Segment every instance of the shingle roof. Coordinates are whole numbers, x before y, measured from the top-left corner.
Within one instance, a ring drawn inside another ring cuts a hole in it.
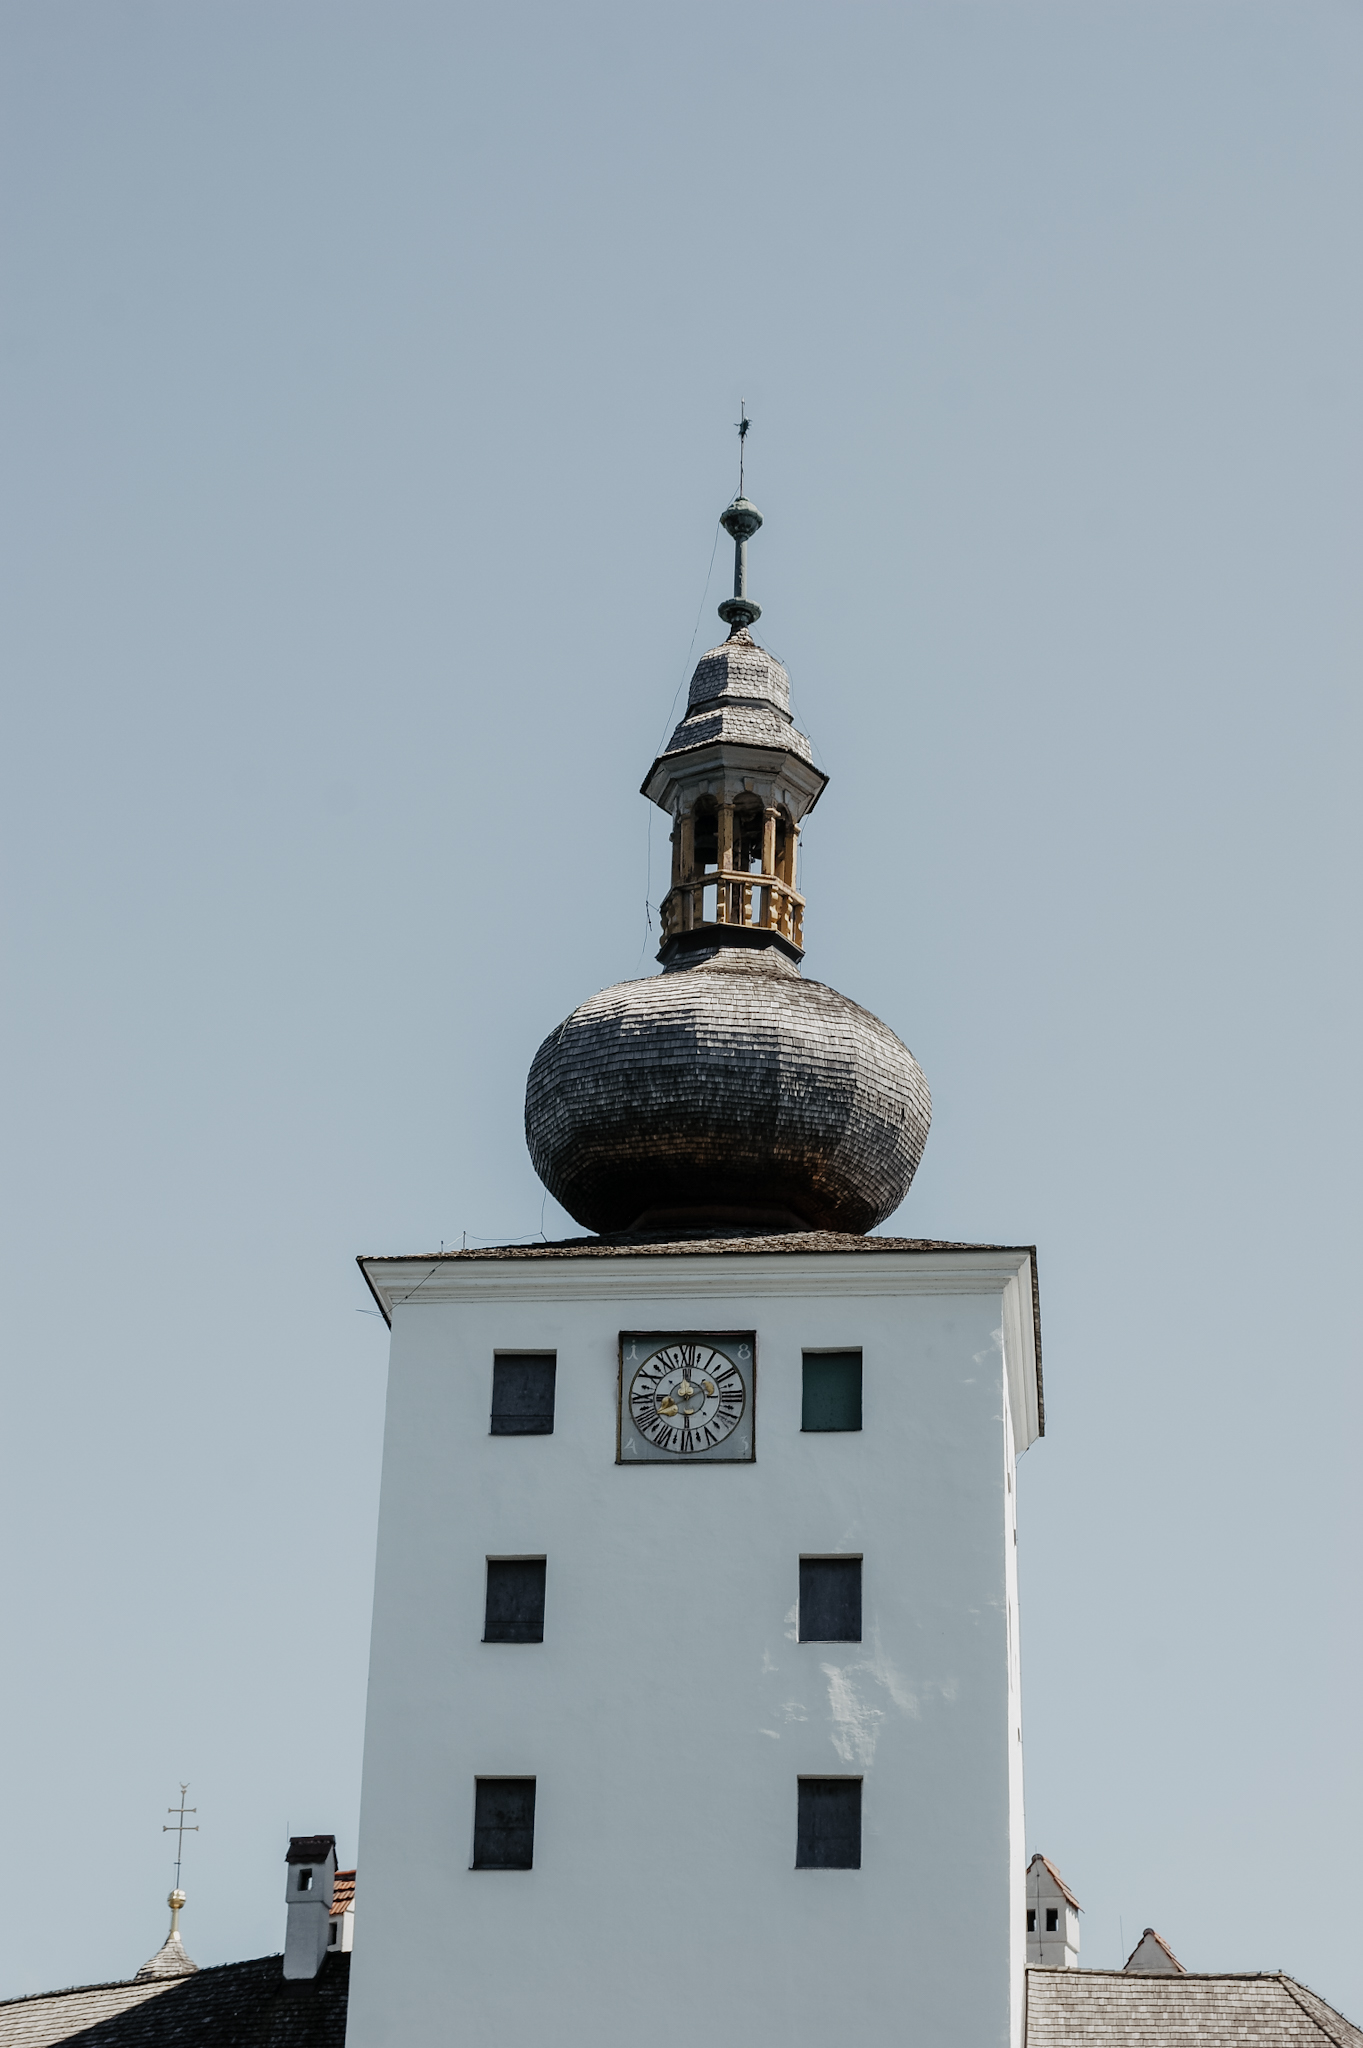
[[[703,654],[692,677],[686,711],[658,760],[719,740],[771,747],[794,754],[812,764],[810,742],[791,722],[789,676],[781,663],[740,628],[722,645]]]
[[[334,1873],[332,1904],[330,1910],[331,1916],[335,1917],[353,1908],[355,1899],[356,1869],[345,1870]]]
[[[204,1969],[180,1980],[89,1986],[0,2003],[0,2048],[47,2048],[54,2043],[79,2043],[81,2048],[344,2048],[350,1954],[328,1954],[315,1980],[284,1980],[280,1955]]]
[[[80,1987],[54,1993],[36,1995],[0,2003],[0,2048],[45,2048],[45,2044],[67,2041],[183,1986],[185,1979],[157,1981],[121,1982]]]
[[[525,1132],[533,1166],[553,1196],[579,1224],[605,1234],[638,1230],[695,1222],[764,1222],[838,1233],[870,1231],[900,1207],[918,1165],[931,1122],[930,1090],[910,1050],[882,1020],[826,984],[800,975],[789,961],[776,973],[747,947],[682,951],[663,973],[618,983],[583,1002],[545,1037],[531,1065],[525,1096]]]
[[[754,640],[746,627],[733,630],[725,642],[703,654],[693,674],[688,691],[688,713],[722,700],[769,704],[788,715],[790,710],[790,687],[788,674],[780,660]]]
[[[1328,2048],[1363,2048],[1363,2034],[1309,1989],[1283,1974],[1231,1975],[1157,1975],[1107,1971],[1032,1968],[1027,1971],[1026,2048]]]
[[[422,1255],[360,1255],[360,1265],[382,1263],[385,1258],[430,1258],[433,1265],[453,1261],[495,1259],[756,1254],[927,1252],[1034,1252],[1034,1247],[903,1238],[828,1231],[806,1231],[768,1235],[694,1236],[679,1238],[667,1235],[627,1234],[591,1236],[548,1242],[467,1248]]]
[[[178,1928],[170,1934],[160,1950],[136,1971],[134,1981],[140,1982],[181,1977],[192,1973],[199,1967],[187,1954]]]
[[[788,717],[763,707],[740,704],[723,704],[703,712],[691,713],[677,727],[659,760],[666,761],[717,741],[774,749],[793,754],[812,765],[812,753],[809,739],[794,726]]]

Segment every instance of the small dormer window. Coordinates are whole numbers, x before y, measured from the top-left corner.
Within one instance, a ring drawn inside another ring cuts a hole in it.
[[[1026,1918],[1026,1930],[1028,1934],[1034,1934],[1036,1930],[1036,1909],[1027,1909]]]
[[[1051,1933],[1058,1931],[1059,1917],[1059,1912],[1057,1908],[1047,1908],[1046,1913],[1046,1920],[1045,1924],[1046,1932]]]
[[[306,1892],[311,1890],[313,1877],[313,1869],[309,1867],[300,1868],[298,1879],[298,1892]]]

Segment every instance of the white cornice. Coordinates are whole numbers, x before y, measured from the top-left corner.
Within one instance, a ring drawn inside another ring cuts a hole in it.
[[[611,1301],[665,1296],[670,1300],[819,1296],[829,1298],[929,1295],[997,1295],[1000,1299],[1003,1344],[1018,1453],[1027,1447],[1043,1430],[1035,1268],[1029,1249],[828,1253],[618,1254],[565,1257],[363,1257],[358,1261],[378,1304],[391,1324],[393,1312],[477,1302]]]

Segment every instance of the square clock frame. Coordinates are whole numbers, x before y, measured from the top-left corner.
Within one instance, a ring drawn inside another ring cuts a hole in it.
[[[752,1330],[740,1332],[688,1331],[621,1332],[617,1428],[617,1463],[625,1465],[755,1461],[756,1336]]]

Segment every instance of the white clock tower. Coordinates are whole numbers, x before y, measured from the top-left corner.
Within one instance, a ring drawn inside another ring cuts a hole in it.
[[[640,2048],[816,2048],[848,2032],[861,2044],[1018,2048],[1026,1934],[1013,1467],[1042,1428],[1037,1281],[1032,1249],[868,1236],[903,1199],[927,1138],[930,1098],[912,1054],[880,1020],[802,973],[804,904],[797,882],[798,831],[825,784],[790,716],[786,672],[752,639],[745,553],[761,517],[741,494],[724,518],[737,546],[729,639],[699,662],[684,719],[644,784],[672,821],[673,865],[659,975],[596,995],[549,1035],[530,1072],[526,1138],[545,1184],[591,1234],[560,1244],[360,1261],[392,1332],[361,1830],[366,1912],[353,1963],[348,2048]]]

